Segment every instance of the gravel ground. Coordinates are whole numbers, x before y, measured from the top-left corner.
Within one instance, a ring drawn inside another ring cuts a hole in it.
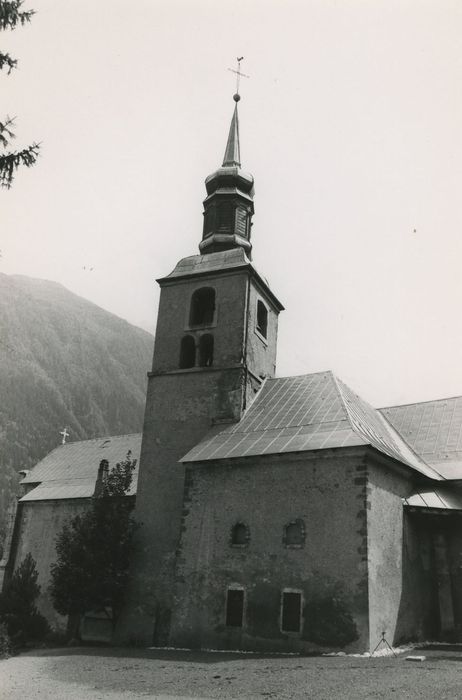
[[[139,700],[147,698],[162,700],[202,698],[251,700],[258,698],[332,700],[369,700],[377,698],[451,700],[462,698],[462,651],[455,649],[418,650],[412,653],[427,655],[424,662],[405,661],[405,655],[395,658],[312,657],[255,655],[88,647],[29,651],[0,663],[0,698],[11,700],[74,700],[86,698],[97,700]]]

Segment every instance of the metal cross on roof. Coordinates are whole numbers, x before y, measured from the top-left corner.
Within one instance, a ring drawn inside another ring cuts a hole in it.
[[[250,78],[250,76],[242,73],[240,69],[240,64],[244,57],[237,57],[237,70],[229,68],[227,69],[230,71],[236,74],[236,93],[234,97],[239,96],[239,92],[240,78],[243,77]]]
[[[60,431],[60,435],[62,435],[62,443],[63,445],[66,444],[66,439],[70,434],[67,430],[66,426],[63,430],[64,431]]]

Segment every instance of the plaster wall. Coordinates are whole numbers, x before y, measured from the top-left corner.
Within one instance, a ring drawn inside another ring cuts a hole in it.
[[[163,285],[160,298],[153,361],[153,371],[162,372],[175,370],[179,368],[180,345],[183,335],[189,334],[199,338],[202,333],[212,333],[214,337],[214,365],[222,367],[241,363],[243,359],[243,349],[245,326],[244,322],[245,316],[247,273],[237,272],[219,276],[194,279],[178,280]],[[213,287],[215,291],[215,312],[213,322],[205,327],[191,329],[189,325],[191,298],[194,291],[203,287]]]
[[[216,429],[221,429],[224,423],[237,421],[241,414],[245,382],[243,368],[220,370],[205,368],[176,373],[153,375],[149,380],[140,462],[135,518],[141,525],[138,535],[133,567],[133,579],[129,597],[130,603],[119,625],[118,635],[122,640],[132,638],[144,643],[165,643],[168,630],[172,599],[175,554],[179,539],[183,506],[184,468],[179,460],[210,431],[213,420],[218,421]]]
[[[454,626],[457,640],[461,642],[462,636],[462,515],[460,512],[452,515],[452,517],[446,517],[440,525],[445,525],[446,538],[448,549],[448,554],[449,572],[451,580],[453,609],[454,617]]]
[[[284,587],[302,591],[304,604],[324,596],[342,598],[356,625],[358,640],[348,645],[348,649],[364,649],[368,644],[367,598],[366,513],[363,490],[363,474],[362,451],[352,448],[348,451],[329,451],[299,455],[285,455],[203,464],[187,469],[181,542],[178,555],[175,609],[170,643],[181,646],[291,650],[313,648],[314,644],[307,640],[313,620],[305,619],[302,636],[283,634],[280,630],[280,611],[281,593]],[[225,627],[226,590],[232,584],[245,588],[245,612],[243,629]],[[283,541],[284,526],[296,519],[303,519],[306,531],[304,547],[288,548]],[[231,546],[231,529],[236,522],[244,522],[249,528],[250,540],[247,547]]]
[[[369,607],[370,635],[369,646],[372,651],[379,642],[384,631],[387,641],[392,644],[415,635],[418,618],[416,607],[409,599],[409,608],[405,619],[399,619],[403,593],[407,595],[409,590],[407,586],[403,589],[403,582],[406,575],[408,584],[418,576],[413,548],[413,532],[407,528],[407,552],[404,543],[403,498],[411,494],[413,486],[412,474],[403,470],[399,472],[385,463],[379,464],[369,459],[365,487],[367,502],[367,541],[369,580]]]
[[[273,377],[275,373],[276,369],[277,333],[278,329],[278,315],[267,298],[262,291],[251,282],[249,292],[248,316],[247,353],[247,365],[250,370],[258,376],[264,376]],[[257,330],[257,303],[260,299],[265,305],[268,311],[268,318],[267,335],[265,339]]]
[[[37,603],[39,610],[46,618],[52,628],[64,631],[66,626],[67,618],[60,615],[54,610],[48,590],[50,582],[50,565],[56,561],[56,539],[65,524],[75,516],[84,512],[88,507],[88,499],[70,499],[68,500],[40,501],[20,503],[17,512],[17,528],[13,544],[14,552],[14,560],[12,564],[12,572],[18,567],[29,552],[34,558],[39,575],[38,580],[41,590]]]

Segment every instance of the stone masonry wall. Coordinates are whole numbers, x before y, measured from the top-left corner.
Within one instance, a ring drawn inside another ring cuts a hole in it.
[[[367,562],[364,558],[366,543],[366,511],[362,484],[363,452],[359,447],[300,455],[283,455],[198,465],[187,470],[181,544],[178,555],[176,600],[170,642],[175,645],[208,647],[288,650],[313,648],[329,626],[330,642],[323,647],[364,650],[368,644]],[[286,588],[303,592],[304,620],[302,635],[282,634],[280,630],[281,592]],[[224,626],[227,587],[240,584],[245,590],[244,627],[237,629]],[[305,525],[305,541],[302,547],[286,547],[283,541],[284,526],[299,518]],[[231,546],[231,529],[236,522],[243,522],[248,526],[250,538],[247,547]],[[356,628],[356,639],[352,639],[352,626]]]

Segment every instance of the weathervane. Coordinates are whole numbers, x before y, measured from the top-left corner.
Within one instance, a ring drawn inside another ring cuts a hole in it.
[[[60,431],[60,435],[62,435],[62,443],[63,445],[66,444],[66,438],[70,435],[66,427],[62,430],[64,431]]]
[[[228,68],[228,70],[236,74],[236,92],[233,98],[237,103],[240,99],[239,90],[240,82],[240,78],[243,77],[250,78],[250,76],[242,73],[240,69],[240,64],[244,57],[237,57],[237,70]]]

